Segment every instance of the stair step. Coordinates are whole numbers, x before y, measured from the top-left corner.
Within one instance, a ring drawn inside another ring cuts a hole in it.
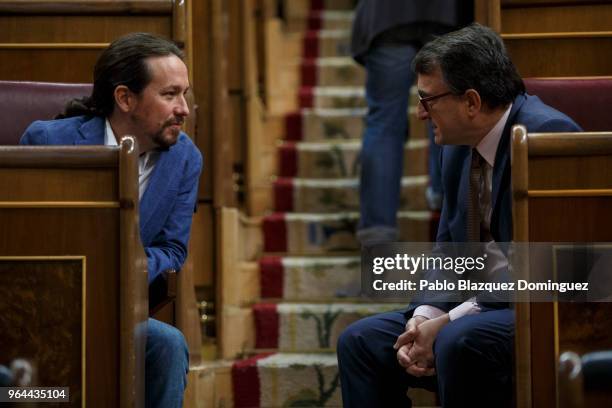
[[[334,109],[350,108],[366,108],[365,91],[362,86],[352,87],[334,87],[301,87],[299,93],[299,104],[300,108]]]
[[[359,187],[359,178],[317,179],[289,178],[279,178],[274,183],[275,210],[281,212],[295,212],[332,213],[346,211],[358,211],[360,206]],[[409,211],[420,211],[427,210],[427,204],[425,198],[425,193],[429,180],[428,175],[405,177],[401,179],[400,202],[399,209]]]
[[[232,370],[234,395],[234,407],[239,408],[301,406],[320,407],[342,407],[336,355],[331,353],[309,354],[275,353],[277,354],[261,354],[235,363]]]
[[[354,296],[358,293],[360,280],[361,260],[359,256],[332,257],[288,257],[266,256],[259,260],[261,283],[260,294],[262,298],[275,298],[287,301],[328,301],[334,298]]]
[[[326,12],[349,11],[353,9],[355,4],[355,0],[284,0],[283,3],[286,16],[290,19],[300,18],[305,19],[313,12],[322,11]]]
[[[363,87],[365,83],[365,70],[355,62],[352,58],[340,57],[327,57],[329,58],[306,59],[301,62],[301,84],[304,86],[317,87],[330,86],[358,86]]]
[[[352,22],[354,17],[354,12],[343,10],[333,10],[329,11],[323,10],[311,10],[307,16],[298,16],[287,19],[287,24],[286,26],[287,32],[301,32],[309,30],[350,30],[352,26]]]
[[[318,11],[311,11],[308,17],[308,29],[313,30],[349,30],[351,29],[354,16],[354,12],[350,11],[334,10],[327,11],[323,9]]]
[[[363,132],[364,118],[367,112],[367,107],[360,108],[302,109],[297,112],[288,113],[285,117],[285,140],[292,141],[317,142],[361,140]],[[426,122],[416,118],[416,108],[411,107],[407,113],[409,117],[409,128],[410,140],[422,139],[427,138]]]
[[[288,114],[285,118],[285,139],[293,141],[327,141],[332,140],[336,141],[341,140],[361,140],[363,129],[363,119],[367,111],[364,107],[357,109],[303,109],[298,112]]]
[[[314,352],[335,349],[337,340],[342,331],[351,323],[365,317],[384,312],[405,308],[410,300],[408,298],[406,303],[402,304],[392,303],[341,303],[323,304],[301,303],[261,303],[253,306],[256,336],[255,347],[260,348],[273,348],[283,352]]]
[[[289,353],[259,354],[258,356],[235,362],[232,371],[234,395],[234,403],[236,408],[301,406],[306,407],[342,407],[337,361],[335,354],[329,353],[305,354]],[[437,405],[434,393],[418,389],[410,389],[408,392],[414,407],[432,407]]]
[[[351,55],[350,50],[350,30],[309,30],[304,33],[302,37],[303,44],[302,55],[305,58],[336,57],[348,57]]]
[[[286,142],[279,146],[279,177],[323,178],[357,177],[359,173],[359,163],[358,159],[361,147],[361,141],[353,140],[344,142]],[[427,174],[428,141],[424,139],[415,139],[405,144],[404,157],[404,176],[413,176]]]
[[[349,213],[323,214],[301,213],[275,213],[265,217],[263,221],[264,243],[264,252],[285,253],[296,255],[334,254],[358,251],[359,247],[355,234],[358,225],[359,213]],[[437,215],[428,211],[419,211],[405,212],[398,212],[398,221],[400,240],[411,242],[427,242],[432,241],[432,233],[437,227]]]

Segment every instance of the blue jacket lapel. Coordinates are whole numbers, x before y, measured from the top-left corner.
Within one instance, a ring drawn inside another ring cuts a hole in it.
[[[104,145],[105,127],[105,118],[96,116],[89,120],[85,122],[80,126],[79,131],[81,138],[77,138],[74,143],[77,145]]]
[[[142,197],[140,204],[140,222],[141,236],[145,242],[151,239],[150,235],[151,231],[149,231],[154,220],[154,215],[165,202],[164,197],[169,190],[168,186],[172,180],[176,177],[175,173],[179,167],[181,153],[178,145],[174,145],[169,150],[161,152],[150,179],[147,188]]]
[[[501,139],[496,152],[495,166],[493,170],[492,191],[491,201],[493,212],[492,221],[494,217],[497,202],[500,192],[500,188],[504,174],[508,170],[509,172],[510,154],[510,135],[512,127],[516,124],[516,117],[522,106],[525,100],[525,95],[519,95],[515,100],[503,131]]]

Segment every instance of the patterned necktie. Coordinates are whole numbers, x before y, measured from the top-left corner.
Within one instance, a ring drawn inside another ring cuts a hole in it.
[[[467,219],[467,238],[469,242],[480,242],[481,238],[481,225],[480,202],[479,193],[480,193],[482,157],[476,149],[472,149],[472,154],[470,174],[469,197]]]

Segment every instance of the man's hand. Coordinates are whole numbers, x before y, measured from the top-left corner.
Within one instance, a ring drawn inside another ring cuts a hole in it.
[[[412,346],[406,351],[407,360],[403,360],[409,364],[406,368],[408,373],[418,377],[431,375],[435,374],[434,366],[433,343],[439,331],[450,321],[448,313],[433,319],[428,320],[418,325],[418,334],[412,342]]]
[[[406,369],[415,363],[408,357],[408,353],[413,346],[413,343],[419,334],[419,326],[428,320],[428,319],[422,316],[414,316],[406,322],[405,332],[400,335],[393,346],[396,351],[397,349],[397,358],[400,365]],[[427,367],[421,367],[424,369]]]
[[[405,328],[405,332],[400,335],[397,340],[393,347],[397,350],[403,346],[412,343],[416,337],[418,333],[418,326],[429,319],[423,316],[415,316],[407,321]]]

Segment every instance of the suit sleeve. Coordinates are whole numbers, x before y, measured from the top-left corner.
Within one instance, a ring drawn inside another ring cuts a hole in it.
[[[193,214],[196,206],[199,179],[202,168],[202,158],[197,148],[192,159],[186,161],[183,180],[182,179],[174,206],[160,233],[155,238],[145,249],[148,265],[148,279],[149,285],[163,272],[169,269],[180,270],[184,263],[187,256],[187,250]]]
[[[568,119],[559,118],[555,118],[547,121],[540,125],[537,130],[530,130],[530,132],[583,132],[582,128],[568,118]]]
[[[445,184],[441,183],[441,193],[443,198],[440,219],[436,238],[436,242],[447,242],[451,241],[450,232],[448,226],[448,202],[444,198],[445,196],[444,185]],[[439,159],[439,166],[441,170],[443,167],[443,157],[442,150],[441,148]]]
[[[419,308],[420,315],[430,318],[447,312],[457,305],[458,303],[452,299],[448,299],[443,296],[434,300],[433,298],[423,299],[417,296],[412,300],[407,308],[404,312],[407,318],[412,317],[415,310],[421,306],[426,308]],[[444,185],[442,183],[442,191],[443,199],[441,215],[437,233],[436,242],[442,243],[451,241],[450,231],[448,225],[448,203],[445,197]],[[445,276],[438,276],[439,271],[431,271],[424,279],[431,281],[438,279],[445,279]],[[443,155],[441,151],[439,162],[441,170],[443,167]]]
[[[47,145],[47,131],[42,121],[36,121],[30,124],[22,136],[19,142],[20,145]]]

